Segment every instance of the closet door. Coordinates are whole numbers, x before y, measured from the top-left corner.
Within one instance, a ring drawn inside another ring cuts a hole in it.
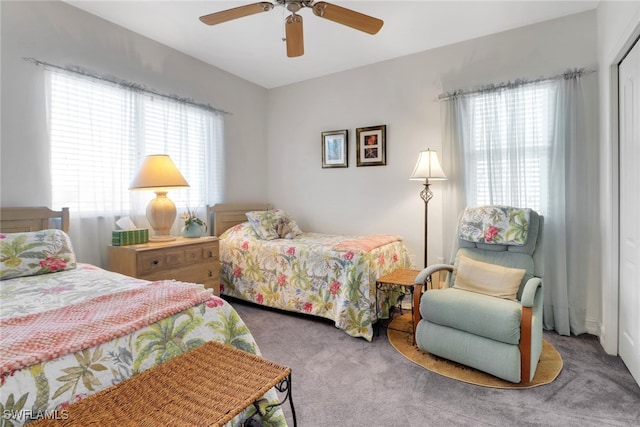
[[[620,232],[619,267],[619,354],[636,380],[640,385],[640,166],[640,104],[640,42],[635,45],[619,66],[619,132],[620,138],[619,145]]]

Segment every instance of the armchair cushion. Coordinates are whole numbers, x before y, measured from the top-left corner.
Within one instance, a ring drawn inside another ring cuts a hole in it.
[[[455,283],[459,264],[461,257],[466,257],[474,260],[505,267],[526,270],[520,282],[518,290],[516,295],[516,299],[520,300],[526,282],[534,276],[534,265],[533,258],[526,254],[514,252],[506,251],[497,252],[493,251],[488,251],[478,248],[460,248],[457,253],[454,264],[453,273],[451,277],[449,286],[453,286]]]
[[[511,268],[475,260],[462,255],[459,259],[454,286],[454,288],[485,294],[486,295],[514,300],[515,299],[523,277],[526,272],[524,269]]]
[[[500,342],[517,345],[520,339],[521,306],[519,302],[485,295],[453,288],[427,291],[422,295],[420,306],[420,313],[423,319],[435,324],[465,331],[471,334],[485,337]]]

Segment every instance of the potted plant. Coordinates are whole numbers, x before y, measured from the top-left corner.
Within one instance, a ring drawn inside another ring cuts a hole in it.
[[[190,210],[187,206],[187,211],[183,215],[184,222],[184,226],[181,231],[182,237],[193,238],[201,237],[207,230],[207,226],[205,222],[199,218],[196,214],[196,210]]]

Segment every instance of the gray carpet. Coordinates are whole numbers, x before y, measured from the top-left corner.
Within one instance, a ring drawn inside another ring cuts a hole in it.
[[[563,357],[564,367],[557,380],[548,385],[522,390],[503,390],[480,387],[456,381],[428,371],[414,364],[395,351],[388,342],[384,328],[370,343],[360,338],[354,338],[324,321],[270,310],[232,300],[232,304],[247,324],[265,357],[292,369],[292,392],[299,427],[368,426],[544,426],[640,426],[640,389],[619,357],[606,355],[595,336],[564,337],[552,332],[545,332],[545,339],[552,343]],[[287,403],[284,410],[290,425],[290,409]]]

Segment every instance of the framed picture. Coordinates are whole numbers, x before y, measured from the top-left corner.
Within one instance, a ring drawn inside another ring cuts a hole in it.
[[[322,168],[337,168],[348,167],[348,130],[338,130],[334,131],[322,132]]]
[[[380,125],[369,127],[356,129],[357,166],[369,166],[386,165],[386,125]]]

